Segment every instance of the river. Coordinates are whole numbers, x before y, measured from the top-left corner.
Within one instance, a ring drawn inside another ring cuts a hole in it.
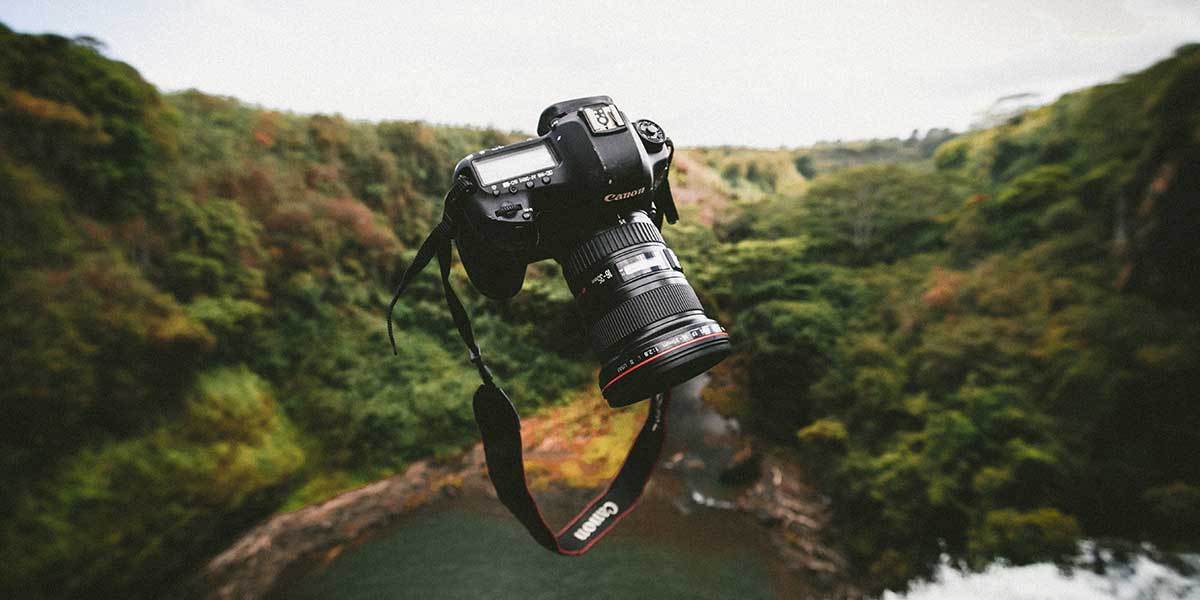
[[[306,574],[292,575],[275,590],[274,597],[338,599],[342,600],[393,597],[436,598],[524,598],[603,597],[654,598],[768,598],[804,596],[806,590],[786,567],[757,519],[750,514],[704,505],[728,503],[737,493],[716,481],[721,466],[733,453],[737,426],[702,404],[698,395],[706,380],[702,376],[675,389],[667,417],[668,437],[662,459],[676,468],[659,468],[637,510],[584,557],[559,557],[540,548],[492,496],[474,491],[424,506],[398,519],[388,530],[343,553],[327,565],[311,566]],[[537,494],[549,522],[563,524],[591,497],[592,491],[557,490]]]

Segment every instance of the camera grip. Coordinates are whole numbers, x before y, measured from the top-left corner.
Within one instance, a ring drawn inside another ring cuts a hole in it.
[[[502,300],[515,296],[522,287],[526,271],[526,263],[515,256],[495,247],[466,236],[454,239],[460,257],[469,277],[470,281],[479,292],[491,299]]]

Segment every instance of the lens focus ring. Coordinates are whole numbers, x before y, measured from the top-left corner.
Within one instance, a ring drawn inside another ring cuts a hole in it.
[[[630,298],[599,320],[591,329],[590,338],[594,351],[602,352],[630,334],[665,317],[679,314],[692,310],[704,310],[692,287],[685,284],[675,284],[659,287]]]
[[[638,220],[606,230],[574,248],[561,263],[563,267],[564,275],[568,282],[575,282],[579,276],[603,259],[622,249],[641,243],[664,243],[660,233],[653,223]]]

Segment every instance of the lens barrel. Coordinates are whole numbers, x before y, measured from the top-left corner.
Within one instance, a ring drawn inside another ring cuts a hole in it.
[[[628,405],[674,386],[706,371],[728,356],[731,346],[724,328],[707,316],[695,292],[686,279],[676,256],[665,244],[658,229],[644,212],[634,211],[617,226],[599,231],[559,259],[564,275],[581,311],[592,348],[602,359],[599,382],[603,394],[610,405],[616,407]]]

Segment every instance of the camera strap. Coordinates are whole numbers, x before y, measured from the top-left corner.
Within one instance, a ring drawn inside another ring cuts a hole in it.
[[[489,476],[500,500],[542,547],[562,555],[580,555],[586,552],[616,524],[630,513],[639,501],[659,456],[665,437],[665,419],[670,391],[661,392],[649,400],[647,417],[613,482],[563,528],[556,533],[548,525],[528,487],[523,457],[520,418],[511,400],[495,382],[490,369],[486,366],[474,337],[469,318],[450,281],[452,259],[451,242],[455,234],[453,221],[444,213],[442,219],[420,246],[414,259],[401,276],[394,296],[389,306],[388,335],[395,354],[396,349],[391,316],[395,306],[414,276],[423,270],[434,257],[438,259],[445,298],[456,326],[482,381],[473,398],[473,413],[481,434]],[[472,184],[460,177],[445,198],[447,211]]]

